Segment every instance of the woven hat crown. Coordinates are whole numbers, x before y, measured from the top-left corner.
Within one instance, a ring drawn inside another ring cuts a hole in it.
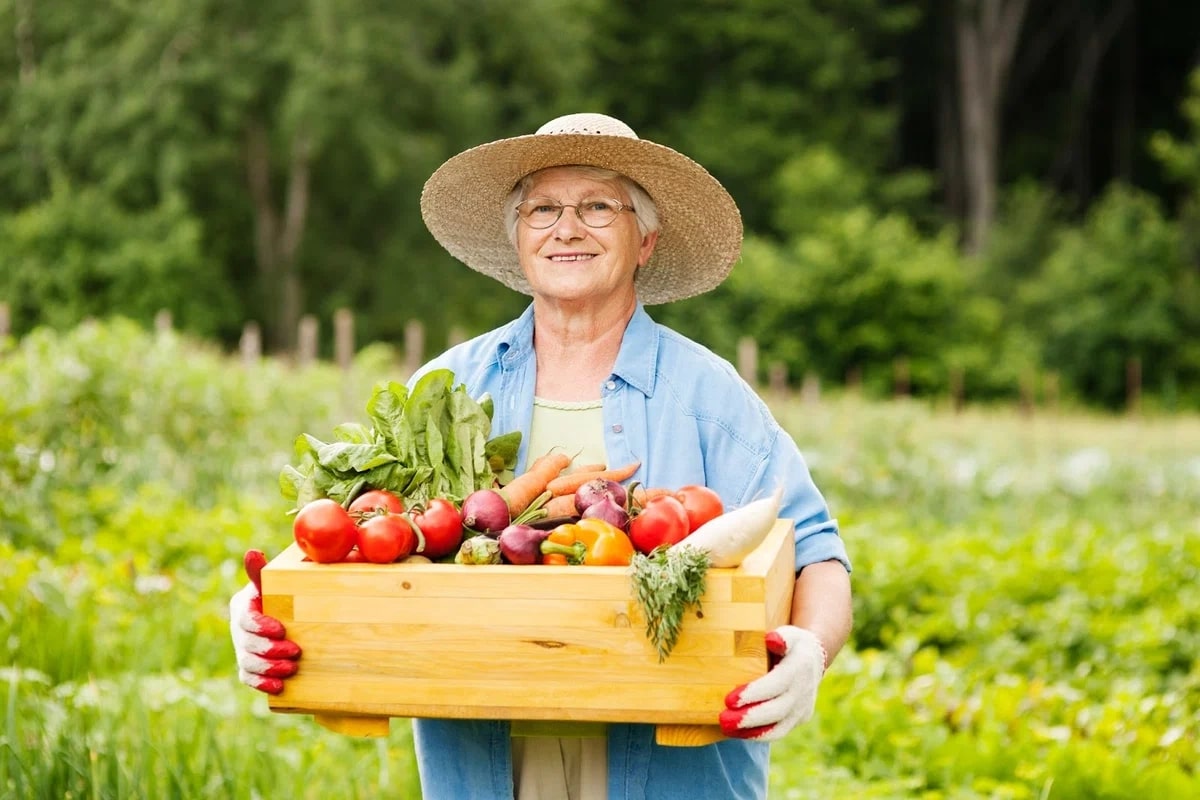
[[[594,113],[577,113],[559,117],[544,124],[537,130],[535,135],[562,134],[587,134],[617,136],[635,139],[638,138],[632,128],[622,121],[606,115]]]

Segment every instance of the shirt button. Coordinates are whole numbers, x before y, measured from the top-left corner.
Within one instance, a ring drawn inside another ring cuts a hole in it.
[[[616,424],[612,426],[612,432],[620,434],[623,430],[623,426],[620,424]]]
[[[608,390],[614,390],[616,387],[616,382],[612,380],[608,380],[605,385]]]

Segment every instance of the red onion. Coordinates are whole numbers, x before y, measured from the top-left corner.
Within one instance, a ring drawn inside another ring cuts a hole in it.
[[[541,530],[525,525],[509,525],[499,534],[498,539],[502,555],[509,563],[517,565],[530,565],[538,563],[541,555],[539,545],[551,534],[550,530]]]
[[[583,511],[582,518],[597,518],[609,523],[621,530],[625,530],[629,522],[629,516],[623,505],[618,505],[612,497],[604,497]]]
[[[462,505],[463,526],[476,532],[494,536],[507,527],[511,521],[508,506],[503,496],[493,489],[482,489],[473,492],[465,498]]]
[[[575,493],[575,508],[582,515],[594,504],[606,498],[611,499],[617,506],[624,508],[627,503],[627,493],[625,487],[615,481],[603,479],[594,479],[584,483]]]

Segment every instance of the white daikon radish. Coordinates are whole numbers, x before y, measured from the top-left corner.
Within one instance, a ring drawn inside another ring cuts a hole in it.
[[[708,552],[712,567],[736,567],[762,543],[777,521],[782,499],[782,487],[779,487],[769,496],[725,512],[704,524],[681,541],[678,545],[688,545]]]

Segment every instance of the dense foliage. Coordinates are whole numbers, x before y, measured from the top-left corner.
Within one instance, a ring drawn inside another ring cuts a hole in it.
[[[421,0],[386,7],[360,0],[256,3],[252,8],[176,0],[145,4],[72,1],[0,4],[0,25],[15,46],[0,48],[0,298],[18,335],[45,323],[65,330],[87,317],[118,313],[146,322],[166,308],[179,327],[231,346],[247,321],[260,324],[269,351],[291,351],[303,313],[327,322],[338,307],[356,309],[359,341],[399,342],[410,319],[425,322],[430,348],[510,319],[525,300],[451,260],[419,221],[423,180],[449,155],[494,137],[527,133],[556,114],[583,109],[617,113],[639,132],[696,157],[732,189],[750,235],[743,262],[722,290],[660,311],[663,317],[732,358],[738,331],[755,335],[767,360],[783,363],[795,383],[808,373],[836,383],[860,374],[871,392],[890,391],[896,364],[905,363],[913,391],[931,395],[961,385],[970,398],[1014,397],[1022,386],[1049,381],[1062,395],[1112,407],[1126,402],[1128,371],[1136,359],[1147,401],[1171,408],[1200,406],[1200,71],[1188,83],[1200,6],[1122,0],[1045,4],[994,0],[992,8],[1025,8],[997,117],[996,213],[985,246],[965,256],[963,196],[973,189],[964,154],[980,138],[961,130],[959,76],[969,65],[954,43],[983,0],[952,3],[764,0],[638,3],[621,0],[530,0],[516,13],[503,2]]]
[[[827,395],[820,404],[773,397],[776,414],[801,445],[839,520],[855,564],[855,636],[823,682],[816,719],[775,748],[771,794],[782,797],[1088,799],[1195,796],[1200,790],[1200,541],[1193,535],[1200,517],[1200,421],[1194,419],[970,411],[955,415],[914,401],[878,403]],[[147,333],[128,321],[90,323],[61,333],[43,329],[0,351],[0,638],[5,666],[0,684],[0,795],[22,797],[417,797],[408,725],[398,721],[384,742],[355,741],[323,730],[306,718],[269,714],[263,697],[237,684],[227,628],[226,600],[242,583],[240,556],[251,545],[278,553],[290,537],[277,477],[298,432],[356,420],[375,380],[396,376],[396,353],[378,347],[362,352],[348,374],[325,365],[300,370],[272,358],[248,366],[186,336]]]

